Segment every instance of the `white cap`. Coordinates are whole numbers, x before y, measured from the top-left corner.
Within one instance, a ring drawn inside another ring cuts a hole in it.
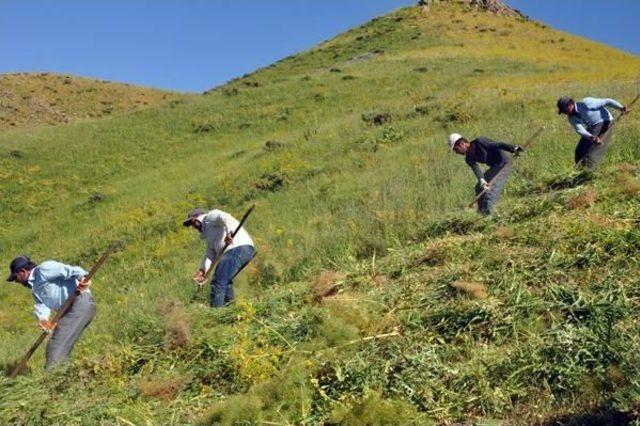
[[[455,147],[456,142],[463,138],[460,134],[456,133],[453,133],[449,135],[448,140],[448,144],[450,151],[453,151],[454,145]]]

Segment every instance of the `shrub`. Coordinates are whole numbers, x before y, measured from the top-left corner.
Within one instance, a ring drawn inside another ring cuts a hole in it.
[[[200,124],[195,127],[193,132],[197,134],[207,133],[211,132],[215,130],[215,126],[212,124],[206,123],[202,123],[204,124]]]
[[[285,172],[269,172],[271,173],[266,173],[260,176],[259,180],[254,183],[254,186],[257,190],[265,192],[274,192],[279,190],[287,183],[288,177]]]
[[[392,117],[390,113],[386,112],[371,112],[362,114],[361,119],[365,122],[369,124],[379,126],[387,123],[391,121]]]
[[[271,152],[280,150],[285,148],[289,145],[283,142],[277,141],[270,140],[272,141],[267,141],[264,146],[264,151],[267,152]]]

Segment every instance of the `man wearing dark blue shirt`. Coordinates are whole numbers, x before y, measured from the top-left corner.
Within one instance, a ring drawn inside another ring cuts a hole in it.
[[[477,195],[484,190],[487,192],[478,200],[478,211],[484,215],[490,215],[493,207],[497,202],[504,187],[511,171],[511,162],[509,157],[506,153],[518,154],[524,151],[522,147],[492,140],[485,137],[480,137],[470,141],[459,134],[455,133],[449,136],[448,144],[451,151],[464,156],[467,164],[472,170],[478,181],[475,190]],[[488,164],[489,169],[483,172],[478,164]],[[489,182],[500,174],[492,183],[489,188]]]

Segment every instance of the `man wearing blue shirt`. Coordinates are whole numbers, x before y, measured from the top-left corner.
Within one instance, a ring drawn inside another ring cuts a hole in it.
[[[602,162],[607,151],[611,135],[610,129],[613,117],[606,107],[611,107],[620,111],[624,114],[630,110],[614,99],[604,99],[588,97],[579,102],[565,96],[557,100],[558,114],[566,114],[569,121],[581,138],[575,150],[575,164],[590,168],[596,167]]]
[[[96,310],[95,303],[88,288],[92,282],[84,279],[89,273],[78,266],[71,266],[55,261],[46,261],[38,265],[25,256],[18,256],[10,263],[10,274],[7,280],[11,282],[18,282],[31,290],[35,303],[34,312],[39,321],[39,326],[45,331],[52,334],[46,349],[46,368],[50,369],[55,366],[61,361],[67,360],[75,344],[86,327],[94,318]],[[77,291],[80,292],[69,309],[55,325],[50,319],[52,310],[59,310],[70,295]]]

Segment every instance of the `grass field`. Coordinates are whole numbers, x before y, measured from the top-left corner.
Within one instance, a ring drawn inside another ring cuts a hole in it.
[[[538,423],[630,418],[640,412],[640,298],[639,275],[640,127],[636,113],[619,124],[605,166],[595,174],[575,173],[572,162],[576,134],[554,109],[558,95],[613,97],[627,103],[638,91],[640,58],[520,18],[502,17],[460,5],[442,3],[424,17],[418,8],[401,9],[315,47],[201,95],[180,98],[164,105],[66,125],[5,130],[0,135],[0,263],[6,266],[14,255],[24,252],[39,260],[52,258],[89,267],[111,240],[123,240],[126,248],[114,255],[93,282],[99,313],[75,350],[73,365],[52,375],[42,373],[43,350],[32,359],[30,373],[14,381],[0,377],[0,422],[7,424],[314,424],[324,422],[362,424],[475,422]],[[214,311],[203,306],[205,293],[195,298],[191,279],[203,249],[197,236],[179,226],[185,212],[196,204],[220,208],[239,216],[254,202],[257,206],[247,225],[260,254],[240,280],[237,305]],[[521,143],[542,124],[547,129],[520,161],[494,219],[482,219],[464,206],[473,198],[474,177],[461,158],[447,153],[445,141],[449,131]],[[10,365],[37,337],[28,291],[4,284],[0,289],[0,364]]]

